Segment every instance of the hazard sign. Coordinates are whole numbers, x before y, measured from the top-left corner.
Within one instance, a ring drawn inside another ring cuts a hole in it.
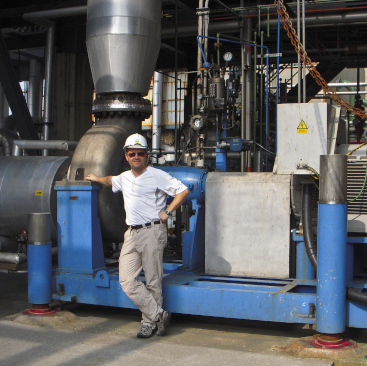
[[[307,133],[308,131],[308,129],[304,121],[302,120],[297,128],[297,132],[300,133]]]

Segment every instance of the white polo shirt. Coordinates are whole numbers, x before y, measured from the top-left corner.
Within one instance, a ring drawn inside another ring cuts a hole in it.
[[[167,195],[174,197],[177,194],[182,192],[187,188],[183,183],[162,170],[151,167],[147,167],[147,169],[136,178],[131,169],[119,175],[112,178],[112,192],[122,191],[124,201],[124,205],[126,213],[126,225],[139,225],[150,222],[154,220],[159,220],[159,213],[166,208],[166,201]]]

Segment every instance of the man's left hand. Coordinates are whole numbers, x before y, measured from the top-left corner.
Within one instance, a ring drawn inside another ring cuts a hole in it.
[[[162,211],[160,212],[159,213],[159,218],[160,218],[162,222],[166,222],[168,219],[169,217],[170,216],[164,213],[166,212]]]

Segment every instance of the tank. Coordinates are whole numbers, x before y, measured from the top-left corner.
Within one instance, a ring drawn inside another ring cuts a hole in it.
[[[89,0],[87,10],[87,47],[96,94],[122,92],[136,93],[144,96],[148,94],[150,82],[153,74],[160,47],[161,0]]]
[[[49,212],[51,215],[51,228],[52,240],[56,242],[57,238],[57,234],[56,227],[57,223],[56,192],[53,187],[55,181],[63,179],[66,175],[70,162],[70,158],[66,157],[43,157],[24,156],[20,157],[0,157],[0,236],[14,237],[20,235],[24,230],[28,231],[28,213],[45,213]]]

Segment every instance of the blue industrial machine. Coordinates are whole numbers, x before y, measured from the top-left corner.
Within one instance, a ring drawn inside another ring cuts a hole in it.
[[[206,71],[201,77],[207,95],[201,96],[190,123],[190,141],[196,139],[196,146],[182,148],[183,166],[157,166],[185,183],[191,193],[184,203],[186,217],[184,228],[178,227],[176,233],[181,236],[180,259],[172,254],[165,259],[163,285],[164,308],[174,313],[315,325],[318,332],[332,334],[342,333],[346,327],[367,328],[367,302],[363,291],[367,286],[363,278],[359,280],[354,276],[353,245],[367,243],[366,231],[354,236],[348,234],[347,177],[347,154],[336,154],[335,143],[335,110],[325,103],[282,105],[278,107],[277,155],[272,172],[268,172],[268,148],[258,173],[246,171],[244,162],[254,160],[259,151],[250,148],[257,142],[226,134],[237,124],[235,100],[238,96],[239,75],[233,66],[227,85],[224,79],[225,69],[205,63]],[[118,272],[118,258],[105,258],[104,248],[110,244],[121,245],[126,228],[121,194],[115,194],[109,189],[83,179],[89,172],[101,176],[120,174],[124,161],[123,145],[127,136],[141,131],[141,122],[151,114],[150,103],[141,97],[148,93],[151,76],[158,55],[161,13],[159,0],[111,1],[109,6],[99,0],[88,0],[87,45],[96,92],[93,110],[97,122],[80,140],[67,171],[65,158],[39,158],[43,167],[28,157],[29,165],[47,170],[47,180],[42,189],[33,186],[42,198],[37,210],[51,212],[51,233],[29,241],[29,299],[32,304],[44,304],[52,300],[129,308],[136,308],[120,288]],[[51,235],[57,231],[58,263],[51,273]],[[310,187],[318,184],[313,178],[320,171],[318,215]],[[227,172],[229,155],[241,161],[241,170]],[[210,137],[215,138],[215,146],[206,146],[205,130],[210,125]],[[205,150],[216,163],[212,171],[207,168]],[[14,214],[0,211],[1,217],[20,219]],[[154,155],[162,151],[158,139],[157,145],[152,146]],[[41,218],[43,228],[50,220]],[[57,192],[56,205],[50,205]],[[161,126],[154,126],[153,131],[160,131]],[[57,207],[57,223],[56,218],[53,206]],[[172,149],[161,154],[172,154]],[[296,216],[297,226],[291,221]]]
[[[185,183],[190,188],[190,194],[185,204],[190,204],[194,213],[190,220],[190,229],[184,233],[182,242],[183,250],[182,262],[169,262],[164,265],[165,274],[163,282],[164,305],[167,310],[177,313],[269,321],[316,324],[321,333],[342,333],[346,326],[362,328],[367,327],[367,306],[346,299],[346,244],[365,239],[346,239],[346,203],[330,204],[327,200],[319,205],[319,217],[318,249],[319,255],[317,280],[312,279],[312,268],[303,245],[304,238],[294,231],[293,240],[297,243],[297,279],[268,279],[233,276],[217,276],[209,275],[204,272],[204,201],[206,172],[195,168],[173,167],[165,167],[164,169]],[[75,182],[62,181],[55,184],[58,194],[59,264],[53,273],[53,285],[52,298],[57,300],[131,308],[136,307],[126,296],[121,289],[118,280],[118,269],[113,263],[104,261],[102,239],[97,210],[98,185],[87,181]],[[338,162],[332,166],[336,169],[346,165],[346,157],[341,155],[330,156]],[[364,284],[354,284],[350,282],[348,286],[354,285],[363,288]],[[331,173],[335,176],[336,171],[332,169]]]

